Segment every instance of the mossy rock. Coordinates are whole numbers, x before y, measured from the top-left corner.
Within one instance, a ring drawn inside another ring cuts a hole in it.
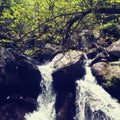
[[[103,62],[99,62],[93,65],[92,68],[93,76],[94,74],[99,84],[102,85],[105,90],[109,92],[112,96],[116,98],[120,101],[120,92],[119,94],[120,88],[120,70],[119,61],[116,61],[108,63],[106,62],[107,63]]]
[[[120,39],[120,30],[118,26],[118,24],[114,23],[111,22],[111,23],[104,24],[102,27],[102,31],[104,35],[110,36],[114,36],[113,37],[118,39],[119,37]]]
[[[116,87],[114,86],[118,85],[119,81],[120,78],[116,75],[107,75],[106,77],[105,75],[106,83],[105,84],[107,88],[112,87]]]
[[[109,73],[105,76],[105,83],[102,84],[104,84],[104,88],[114,97],[118,99],[120,102],[120,93],[119,95],[120,87],[120,70],[119,61],[115,61],[117,62],[112,62],[112,65],[110,64],[107,69],[108,69]]]

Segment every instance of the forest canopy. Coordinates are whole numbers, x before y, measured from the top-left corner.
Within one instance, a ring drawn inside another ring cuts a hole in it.
[[[91,33],[98,34],[99,34],[103,37],[102,42],[104,42],[107,40],[113,41],[120,38],[120,0],[65,0],[0,0],[0,45],[5,47],[9,47],[17,50],[27,54],[33,54],[37,51],[43,51],[44,48],[48,43],[62,46],[62,49],[80,48],[80,42],[81,34],[83,30],[88,30],[90,35]],[[99,43],[102,39],[98,39]]]

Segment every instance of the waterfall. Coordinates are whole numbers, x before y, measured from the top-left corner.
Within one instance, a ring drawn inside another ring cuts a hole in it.
[[[120,120],[120,107],[119,103],[108,94],[102,87],[97,84],[95,78],[92,74],[91,72],[91,68],[89,66],[91,60],[88,59],[86,55],[85,56],[85,65],[86,73],[82,80],[76,80],[76,103],[75,101],[76,107],[76,114],[73,120]],[[43,65],[39,66],[38,66],[41,72],[43,78],[40,85],[42,89],[42,93],[39,96],[37,100],[39,105],[38,109],[32,113],[28,114],[25,115],[26,120],[54,120],[56,119],[55,106],[56,95],[53,90],[52,85],[52,76],[51,76],[53,69],[53,63],[59,59],[57,58],[56,57],[53,61]]]
[[[86,75],[83,78],[83,80],[77,80],[76,83],[77,87],[76,88],[76,117],[75,115],[74,120],[120,120],[120,107],[119,103],[108,94],[102,87],[97,84],[94,77],[91,72],[89,65],[90,60],[88,60],[87,56],[84,57],[86,58],[85,60],[86,64],[85,62]]]
[[[56,95],[55,94],[53,91],[52,86],[52,75],[51,77],[52,69],[52,62],[41,66],[38,66],[41,72],[43,80],[42,78],[42,80],[40,85],[42,89],[42,94],[40,94],[37,100],[39,105],[38,110],[33,112],[34,113],[28,114],[26,114],[26,120],[54,120],[55,118],[55,109],[54,107]]]

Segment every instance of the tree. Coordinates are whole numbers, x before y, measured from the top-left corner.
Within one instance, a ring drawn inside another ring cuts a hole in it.
[[[0,15],[1,13],[0,20],[1,18],[0,27],[0,38],[1,44],[7,47],[7,44],[10,48],[10,45],[14,45],[14,49],[15,48],[21,51],[24,52],[29,49],[34,51],[38,50],[42,50],[42,48],[44,48],[46,43],[50,43],[54,44],[61,45],[63,49],[69,49],[74,45],[78,45],[77,37],[78,38],[80,38],[79,34],[82,30],[86,29],[94,31],[96,28],[100,28],[100,26],[102,26],[110,22],[114,23],[115,20],[119,25],[118,19],[119,21],[120,17],[119,15],[120,13],[120,0],[115,0],[117,1],[111,0],[73,0],[75,1],[69,0],[44,0],[46,1],[40,0],[7,0],[1,2],[1,7],[0,5],[1,10]]]

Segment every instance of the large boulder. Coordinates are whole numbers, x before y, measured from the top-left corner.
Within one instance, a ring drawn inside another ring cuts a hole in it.
[[[40,72],[36,66],[37,65],[32,64],[25,56],[19,55],[11,50],[7,49],[1,47],[0,50],[0,83],[0,97],[6,97],[14,94],[18,94],[22,96],[22,97],[26,97],[30,96],[34,98],[38,98],[37,97],[40,91],[40,87],[39,85],[41,80],[41,76]]]
[[[3,120],[25,120],[24,117],[26,111],[21,107],[17,105],[12,103],[13,104],[7,104],[1,107],[0,110],[0,119]]]
[[[37,108],[37,98],[41,90],[40,86],[41,76],[40,72],[35,64],[32,63],[37,63],[36,61],[29,58],[23,55],[21,55],[11,49],[6,49],[2,47],[0,47],[0,119],[3,120],[25,120],[24,116],[27,112],[31,112]]]
[[[48,44],[50,43],[47,44],[41,49],[35,51],[35,53],[33,50],[33,55],[30,56],[40,62],[46,62],[46,60],[52,60],[55,56],[56,55],[61,52],[61,47],[57,45],[53,44]]]
[[[74,101],[73,100],[74,98],[71,94],[71,93],[67,95],[64,99],[62,106],[61,106],[59,111],[57,112],[56,116],[56,120],[72,120],[75,114],[75,110],[74,112],[75,108]]]
[[[111,57],[112,58],[110,59],[117,60],[120,58],[120,40],[117,41],[112,43],[107,49],[107,50]]]
[[[18,94],[23,97],[28,97],[30,96],[34,98],[38,98],[37,97],[40,91],[40,87],[39,85],[41,80],[41,76],[40,72],[36,66],[37,65],[32,64],[27,58],[27,57],[20,55],[16,53],[11,50],[1,47],[0,50],[0,84],[0,98],[3,98],[11,95]]]
[[[108,67],[108,63],[106,62],[98,62],[94,64],[91,68],[93,74],[96,78],[98,83],[101,85],[104,81],[104,76],[108,74],[108,68],[107,70]]]
[[[36,105],[35,101],[31,100],[32,101],[28,100],[30,101],[24,99],[20,99],[19,97],[19,99],[14,97],[15,98],[8,98],[10,99],[4,102],[7,102],[3,104],[0,108],[0,120],[25,120],[25,114],[29,112],[34,112],[32,111],[36,109]]]
[[[52,75],[53,79],[53,87],[57,95],[56,97],[56,101],[55,106],[57,115],[56,120],[72,120],[75,113],[75,81],[83,77],[85,73],[84,67],[82,66],[84,57],[82,52],[80,51],[69,51],[69,52],[57,55],[53,60],[53,71]]]
[[[38,94],[39,96],[40,90],[40,83],[41,77],[40,72],[37,67],[30,62],[31,61],[25,60],[21,60],[18,64],[18,75],[20,84],[18,85],[22,88],[20,88],[22,92],[19,93],[23,96],[31,96],[33,98],[37,98]]]
[[[118,98],[119,101],[120,99],[120,93],[119,95],[120,87],[120,63],[119,61],[116,61],[112,62],[108,62],[110,63],[106,62],[99,62],[93,65],[91,71],[92,69],[93,76],[94,74],[99,84],[103,86],[112,96]]]
[[[88,49],[90,50],[86,51],[86,53],[89,59],[91,59],[95,58],[98,53],[99,53],[99,50],[96,48],[92,48],[94,49]]]
[[[53,86],[55,90],[60,90],[58,89],[63,90],[61,89],[65,90],[69,90],[72,91],[72,88],[74,88],[74,84],[76,79],[82,78],[82,77],[85,73],[84,67],[82,66],[83,62],[83,57],[84,59],[83,53],[80,51],[71,51],[69,52],[68,52],[64,54],[58,54],[58,56],[56,56],[53,60],[54,62],[53,67],[53,71],[52,75],[53,79]]]

